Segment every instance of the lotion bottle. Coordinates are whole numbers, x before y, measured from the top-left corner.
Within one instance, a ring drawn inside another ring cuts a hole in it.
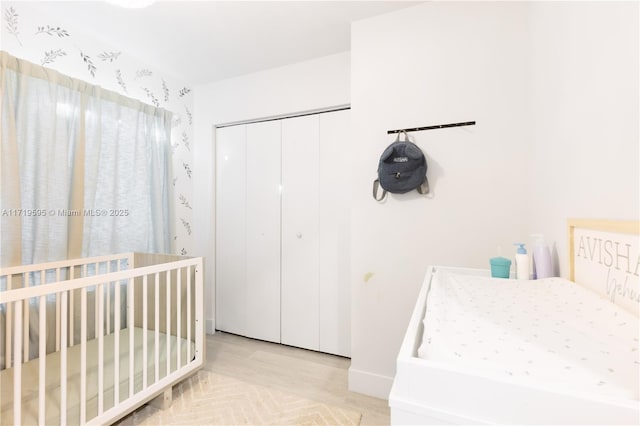
[[[536,279],[547,278],[552,276],[552,268],[550,251],[544,240],[544,236],[540,234],[534,234],[530,235],[535,239],[533,254],[534,266],[535,270],[534,274]]]
[[[529,259],[525,248],[523,243],[513,243],[517,246],[515,258],[516,279],[521,280],[525,280],[529,279]]]

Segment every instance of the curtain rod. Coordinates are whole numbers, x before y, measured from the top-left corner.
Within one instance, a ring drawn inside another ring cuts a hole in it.
[[[386,134],[393,134],[403,132],[413,132],[426,130],[439,129],[453,127],[457,127],[474,125],[477,123],[474,121],[468,121],[470,122],[465,122],[446,124],[435,125],[423,127],[409,128],[404,129],[388,130]]]

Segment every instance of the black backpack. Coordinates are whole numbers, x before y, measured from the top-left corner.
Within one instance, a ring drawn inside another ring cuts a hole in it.
[[[426,159],[420,148],[409,140],[406,132],[402,132],[405,136],[405,140],[401,141],[399,132],[395,141],[387,147],[380,157],[378,168],[378,177],[373,184],[373,196],[378,202],[385,198],[387,192],[396,193],[406,193],[415,189],[421,194],[426,194],[430,191],[426,175],[427,169]],[[379,199],[377,196],[379,186],[383,187],[383,192]]]

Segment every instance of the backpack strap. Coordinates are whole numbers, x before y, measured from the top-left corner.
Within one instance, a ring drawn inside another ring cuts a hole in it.
[[[400,142],[400,137],[403,133],[404,137],[404,141],[402,142],[410,142],[408,135],[406,131],[402,130],[397,133],[396,140],[395,139],[394,143]]]
[[[424,195],[429,193],[430,190],[428,181],[426,175],[425,178],[422,184],[415,189],[419,192],[419,193]]]
[[[378,191],[380,186],[379,181],[379,179],[375,179],[373,183],[373,198],[377,201],[381,201],[386,197],[387,191],[383,189],[382,191],[382,195],[378,198]]]

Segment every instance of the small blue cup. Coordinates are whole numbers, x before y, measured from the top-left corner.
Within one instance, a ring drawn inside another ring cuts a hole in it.
[[[511,260],[503,257],[495,257],[490,259],[491,271],[491,276],[495,278],[509,278],[510,272]]]

